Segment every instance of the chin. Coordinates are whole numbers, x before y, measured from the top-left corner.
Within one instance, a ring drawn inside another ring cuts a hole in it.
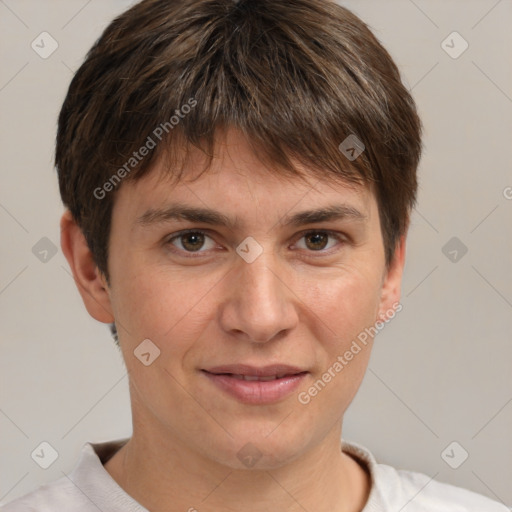
[[[279,468],[288,464],[297,458],[306,450],[308,441],[303,438],[297,438],[284,429],[279,435],[271,429],[264,434],[250,434],[248,430],[242,431],[237,435],[232,434],[233,436],[223,448],[221,442],[207,448],[207,456],[217,462],[234,470],[270,470]],[[276,429],[275,425],[271,428]]]

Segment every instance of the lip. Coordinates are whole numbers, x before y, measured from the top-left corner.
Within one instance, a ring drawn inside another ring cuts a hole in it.
[[[262,377],[276,375],[291,375],[304,372],[305,370],[301,368],[284,364],[274,364],[260,367],[244,364],[233,364],[229,365],[224,365],[212,367],[204,370],[210,373],[218,374],[223,373],[228,373],[242,375],[252,375]]]
[[[245,404],[260,405],[274,403],[283,399],[295,390],[306,376],[308,372],[300,368],[288,365],[276,364],[263,367],[257,367],[241,364],[218,366],[202,370],[203,374],[220,389]],[[253,380],[248,381],[240,379],[241,375],[245,376],[266,377],[284,375],[283,377],[265,381]],[[238,378],[233,375],[238,375]]]

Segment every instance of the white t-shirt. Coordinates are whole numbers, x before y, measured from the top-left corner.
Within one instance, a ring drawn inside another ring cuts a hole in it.
[[[99,512],[149,512],[127,494],[111,477],[102,465],[128,440],[127,439],[97,444],[85,443],[79,461],[70,474],[40,488],[2,507],[2,512]],[[385,464],[378,464],[372,454],[365,448],[357,444],[342,441],[342,450],[367,467],[371,476],[371,491],[363,512],[509,512],[509,508],[486,497],[468,490],[432,480],[429,476],[419,473],[395,469]]]

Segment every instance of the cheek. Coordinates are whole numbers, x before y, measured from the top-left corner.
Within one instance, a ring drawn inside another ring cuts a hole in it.
[[[354,269],[349,269],[341,275],[321,281],[313,280],[305,285],[303,290],[304,302],[321,321],[318,325],[331,333],[332,348],[341,349],[363,330],[374,323],[378,312],[380,297],[380,282],[377,276],[372,272],[363,273]]]
[[[317,349],[318,364],[316,374],[299,396],[299,402],[307,407],[313,415],[328,415],[327,424],[332,424],[349,405],[358,391],[366,370],[371,352],[372,344],[371,328],[374,324],[379,305],[379,285],[372,275],[366,278],[355,272],[342,278],[329,280],[321,284],[317,283],[307,288],[307,304],[311,311],[311,317],[317,317],[311,322],[315,329],[314,336],[319,342]]]
[[[304,302],[310,309],[311,326],[314,330],[314,336],[319,342],[317,349],[318,363],[317,374],[303,396],[305,402],[314,401],[313,409],[319,412],[329,410],[333,421],[351,402],[359,388],[368,364],[373,341],[371,328],[374,324],[379,306],[380,283],[379,276],[372,269],[366,272],[352,268],[344,269],[343,273],[321,282],[311,280],[308,286],[304,285]]]
[[[192,279],[182,271],[171,272],[157,268],[148,268],[143,272],[131,272],[128,268],[115,289],[113,305],[116,318],[125,328],[123,342],[131,346],[139,343],[147,337],[163,349],[177,351],[183,349],[190,339],[195,339],[212,312],[208,310],[209,299],[214,293],[216,284],[222,276],[208,275]]]

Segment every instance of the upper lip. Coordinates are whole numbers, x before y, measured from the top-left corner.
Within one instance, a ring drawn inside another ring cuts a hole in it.
[[[292,375],[307,372],[304,369],[297,367],[284,364],[275,364],[262,367],[257,367],[244,364],[232,364],[230,365],[222,365],[209,368],[203,370],[210,373],[217,374],[227,374],[227,373],[240,375],[257,376],[261,377],[283,375]]]

